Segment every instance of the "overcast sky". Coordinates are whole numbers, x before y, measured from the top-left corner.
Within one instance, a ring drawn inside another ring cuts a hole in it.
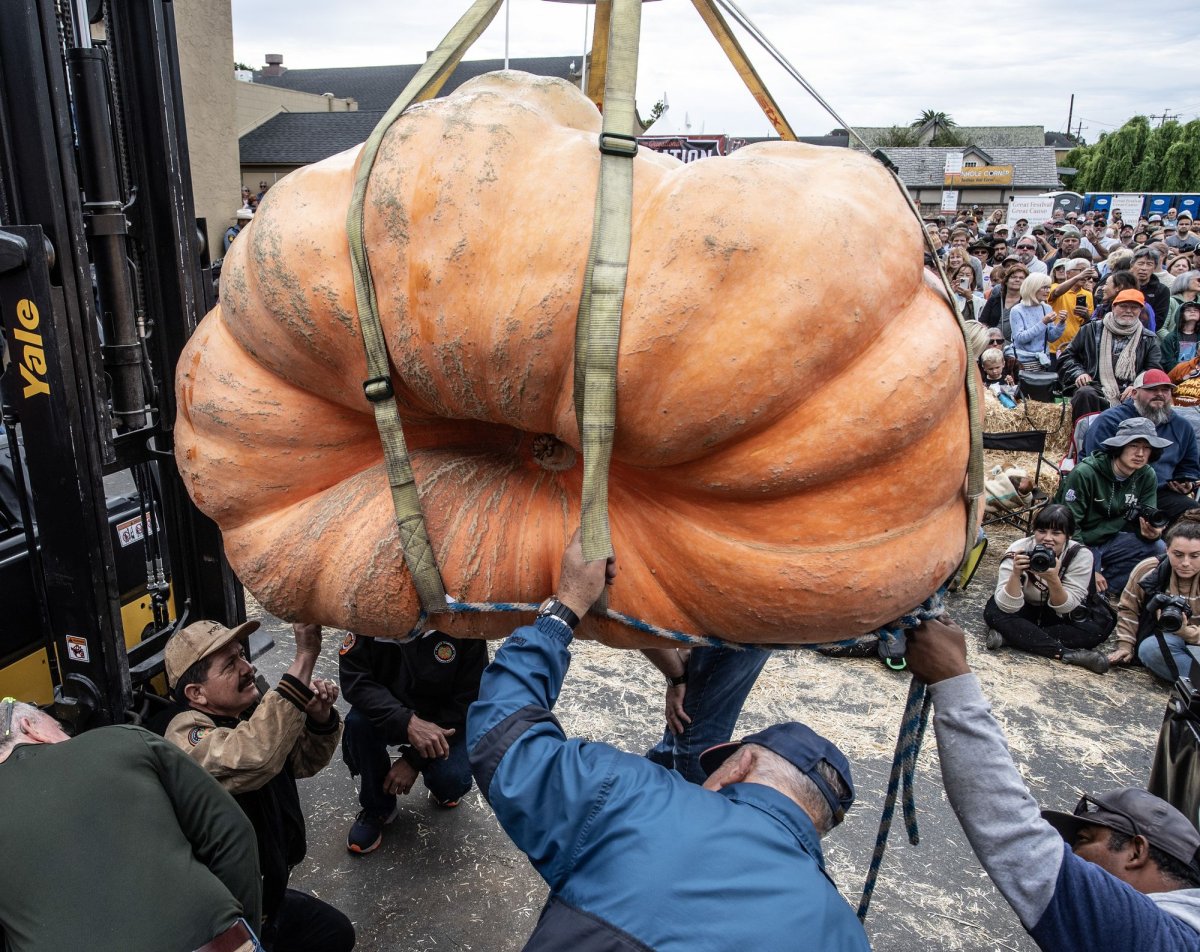
[[[740,0],[741,9],[851,125],[878,126],[908,123],[925,108],[946,111],[961,125],[1040,124],[1050,131],[1066,129],[1070,93],[1076,93],[1074,116],[1088,142],[1136,114],[1180,113],[1184,122],[1200,116],[1197,39],[1200,34],[1200,1],[1166,0],[1140,6],[1108,0],[1072,5],[1014,0],[999,3],[934,0],[920,4],[863,0],[805,4],[790,0]],[[236,58],[258,69],[267,53],[281,53],[290,68],[420,63],[470,5],[469,0],[232,0]],[[688,0],[659,0],[644,6],[637,103],[644,115],[665,92],[670,109],[651,132],[768,135],[770,128]],[[585,20],[593,8],[545,0],[509,0],[509,56],[575,55],[585,48]],[[837,124],[747,36],[739,36],[798,135],[824,135]],[[506,15],[503,9],[466,57],[472,59],[504,56]]]

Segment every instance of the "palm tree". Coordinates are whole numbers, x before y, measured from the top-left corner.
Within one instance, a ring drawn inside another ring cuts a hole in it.
[[[935,128],[935,133],[940,129],[952,129],[958,124],[945,112],[927,109],[922,111],[919,117],[909,125],[913,128],[919,128],[929,123],[933,123]]]

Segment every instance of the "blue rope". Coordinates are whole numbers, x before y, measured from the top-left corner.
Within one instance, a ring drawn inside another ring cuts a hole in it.
[[[943,586],[920,606],[891,623],[865,635],[832,643],[845,646],[873,637],[879,638],[881,656],[888,658],[902,658],[905,650],[907,630],[917,627],[924,620],[943,614],[943,596],[947,588]],[[601,616],[642,633],[678,642],[691,647],[703,646],[742,650],[754,648],[787,649],[816,649],[820,644],[776,644],[754,645],[737,642],[730,642],[714,636],[692,634],[652,624],[636,617],[607,608]],[[538,604],[513,602],[461,602],[447,597],[447,612],[454,613],[523,612],[532,614],[538,610]],[[398,641],[407,642],[419,637],[430,615],[422,610],[409,634]]]
[[[895,810],[898,789],[903,783],[902,809],[909,840],[912,845],[917,845],[920,839],[915,810],[913,783],[917,759],[928,720],[930,699],[925,684],[914,678],[911,683],[896,747],[875,845],[857,914],[860,921],[865,921],[886,849]]]

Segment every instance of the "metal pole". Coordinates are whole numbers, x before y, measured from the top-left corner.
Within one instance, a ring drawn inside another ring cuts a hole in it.
[[[510,23],[511,0],[505,0],[505,40],[504,67],[505,71],[509,69],[509,45]]]
[[[586,96],[587,90],[587,66],[588,44],[588,17],[589,7],[586,3],[584,6],[585,14],[584,24],[582,61],[581,78],[581,89]]]

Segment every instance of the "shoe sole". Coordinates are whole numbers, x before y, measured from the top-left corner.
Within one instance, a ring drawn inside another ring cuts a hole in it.
[[[357,845],[347,842],[347,851],[358,855],[363,855],[368,854],[374,851],[381,845],[382,839],[382,832],[372,844],[364,848]]]
[[[360,847],[347,841],[347,851],[358,855],[366,855],[378,849],[382,841],[382,831],[373,843],[366,847]],[[384,821],[384,826],[389,825],[395,820],[398,815],[399,809],[399,804],[397,804],[391,813]]]

